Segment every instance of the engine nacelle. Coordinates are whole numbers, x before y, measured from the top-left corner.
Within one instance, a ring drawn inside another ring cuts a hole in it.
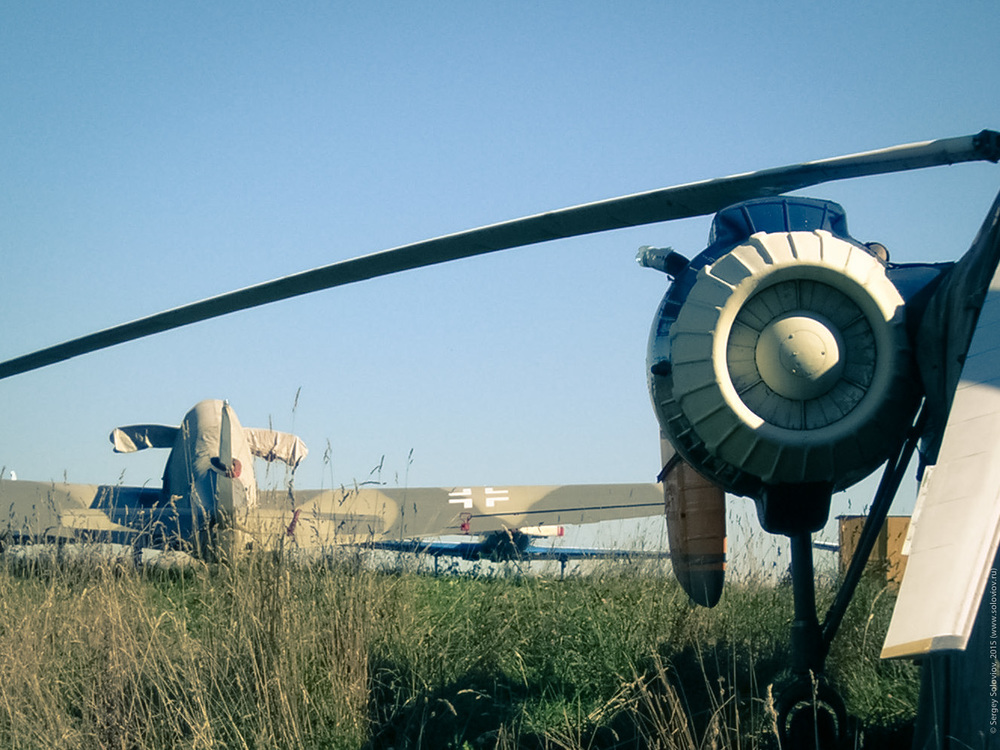
[[[912,422],[917,393],[904,317],[904,300],[887,275],[886,261],[848,235],[843,209],[835,203],[797,198],[772,198],[738,204],[716,214],[709,247],[677,274],[659,309],[651,331],[648,358],[650,394],[663,434],[698,471],[730,492],[760,499],[770,490],[793,484],[843,489],[864,477],[884,462]]]

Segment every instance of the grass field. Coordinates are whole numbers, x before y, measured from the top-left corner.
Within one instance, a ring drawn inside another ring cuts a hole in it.
[[[198,567],[183,571],[136,570],[115,561],[0,563],[0,747],[19,748],[741,748],[776,748],[768,687],[783,671],[792,597],[786,586],[744,580],[728,587],[717,609],[694,609],[662,563],[603,565],[590,575],[559,578],[520,574],[515,567],[436,577],[411,569],[377,570],[359,553],[307,565],[260,553],[233,567]],[[852,606],[829,660],[829,673],[844,695],[860,741],[902,739],[915,713],[918,677],[911,664],[877,660],[894,597],[875,582],[866,582]],[[833,594],[822,586],[820,602]]]

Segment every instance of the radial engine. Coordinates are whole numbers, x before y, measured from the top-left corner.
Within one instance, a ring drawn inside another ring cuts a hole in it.
[[[771,532],[786,534],[819,530],[828,518],[830,493],[851,486],[883,463],[911,424],[918,395],[906,324],[906,302],[899,288],[924,287],[938,269],[908,266],[895,273],[881,244],[865,245],[848,235],[844,209],[834,202],[781,196],[741,202],[715,214],[708,247],[691,261],[671,250],[641,248],[637,261],[665,272],[674,279],[660,305],[651,330],[648,353],[649,388],[661,431],[680,455],[707,478],[729,492],[755,498],[762,527]]]

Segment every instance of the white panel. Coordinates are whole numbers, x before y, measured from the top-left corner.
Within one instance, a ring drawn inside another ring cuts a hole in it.
[[[919,497],[906,572],[882,653],[883,658],[912,656],[953,649],[964,649],[969,639],[978,608],[1000,540],[1000,342],[1000,271],[995,273],[968,354],[948,422],[937,465],[925,474]]]

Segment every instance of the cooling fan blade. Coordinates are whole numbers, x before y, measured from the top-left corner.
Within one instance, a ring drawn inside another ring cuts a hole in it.
[[[829,181],[976,160],[1000,161],[1000,133],[983,131],[977,135],[930,141],[681,185],[548,212],[411,244],[340,262],[210,298],[107,329],[0,363],[0,379],[143,337],[250,308],[333,287],[454,260],[569,237],[713,213],[728,205],[751,198],[771,196]]]

